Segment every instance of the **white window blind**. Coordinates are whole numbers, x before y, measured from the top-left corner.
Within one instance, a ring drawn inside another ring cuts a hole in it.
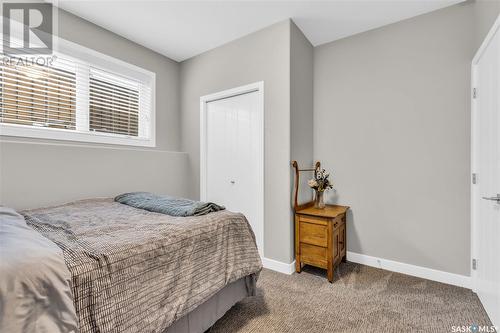
[[[90,106],[89,110],[90,116],[90,130],[100,132],[120,134],[135,136],[139,136],[139,109],[140,83],[132,81],[105,73],[99,70],[91,68],[90,73]]]
[[[94,51],[89,55],[89,50],[79,47],[80,53],[85,54],[85,60],[57,53],[56,60],[49,65],[30,64],[18,62],[16,58],[9,57],[9,61],[5,61],[6,57],[2,55],[4,61],[0,63],[0,122],[2,135],[11,135],[69,140],[148,146],[154,146],[154,112],[153,108],[154,74],[106,56],[101,55]]]
[[[52,68],[35,65],[31,66],[0,64],[0,82],[1,104],[0,119],[2,123],[16,124],[30,126],[45,127],[76,130],[76,74],[74,68]]]

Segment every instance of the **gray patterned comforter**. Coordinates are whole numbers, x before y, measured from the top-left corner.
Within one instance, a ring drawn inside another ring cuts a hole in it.
[[[211,297],[226,285],[245,276],[256,278],[262,266],[251,228],[243,215],[226,211],[221,211],[198,217],[174,217],[134,208],[115,202],[111,199],[94,199],[81,201],[61,206],[22,212],[28,224],[58,245],[63,251],[64,258],[72,277],[72,285],[75,306],[79,319],[80,332],[161,332],[177,319],[185,315]]]

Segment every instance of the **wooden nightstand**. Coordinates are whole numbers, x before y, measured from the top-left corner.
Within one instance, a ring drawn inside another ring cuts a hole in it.
[[[345,261],[346,257],[346,212],[350,208],[346,206],[328,205],[323,209],[318,209],[310,205],[296,210],[295,215],[295,243],[296,271],[300,273],[303,264],[307,264],[327,270],[328,281],[333,283],[333,275],[334,269],[341,261]]]
[[[295,192],[294,196],[295,244],[296,272],[300,273],[303,265],[306,264],[325,269],[327,270],[328,281],[333,283],[333,276],[334,268],[341,262],[346,260],[347,239],[346,236],[346,214],[349,207],[337,205],[328,205],[323,209],[315,208],[312,201],[299,206],[297,201],[299,182],[299,173],[302,171],[314,171],[320,168],[320,162],[317,162],[313,168],[299,169],[297,162],[293,160],[292,165],[295,170]]]

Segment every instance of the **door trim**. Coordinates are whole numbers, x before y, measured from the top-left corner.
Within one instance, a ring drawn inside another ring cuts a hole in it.
[[[264,254],[264,167],[264,82],[262,81],[222,91],[200,97],[200,200],[204,201],[207,197],[207,160],[207,116],[206,118],[207,103],[244,94],[256,92],[258,100],[259,134],[258,152],[259,176],[259,181],[258,186],[261,197],[258,201],[259,210],[258,213],[260,220],[259,224],[262,231],[260,239],[256,242],[261,244],[261,248],[259,248],[259,253],[263,258]]]
[[[471,173],[477,173],[477,141],[476,137],[478,132],[478,124],[477,117],[478,107],[477,102],[480,95],[480,90],[477,90],[477,98],[474,98],[473,93],[474,89],[477,89],[477,66],[485,51],[495,35],[500,30],[500,15],[499,15],[474,57],[471,66],[471,140],[470,144],[471,160]],[[472,259],[477,258],[478,252],[478,240],[476,240],[478,222],[476,216],[478,202],[478,188],[476,183],[474,185],[471,178],[470,185],[470,191],[471,195],[470,199],[471,215],[471,256],[470,260],[471,274],[471,288],[475,293],[477,290],[477,271],[472,269]],[[480,181],[481,175],[478,176],[478,181]]]

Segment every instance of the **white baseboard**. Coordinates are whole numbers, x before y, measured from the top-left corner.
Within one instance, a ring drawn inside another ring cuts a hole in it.
[[[467,276],[451,273],[414,265],[389,260],[347,251],[347,260],[353,262],[369,266],[387,270],[430,280],[466,288],[471,289],[471,278]]]
[[[285,263],[271,259],[263,257],[262,260],[263,266],[268,269],[282,273],[290,275],[294,272],[295,272],[295,260],[291,263]]]
[[[447,272],[437,270],[429,268],[408,264],[386,259],[366,255],[348,251],[347,254],[347,260],[352,262],[399,273],[448,284],[471,289],[472,285],[471,281],[471,277]],[[263,266],[268,269],[289,275],[293,274],[295,271],[295,260],[291,263],[284,263],[276,260],[263,257],[262,260]]]

